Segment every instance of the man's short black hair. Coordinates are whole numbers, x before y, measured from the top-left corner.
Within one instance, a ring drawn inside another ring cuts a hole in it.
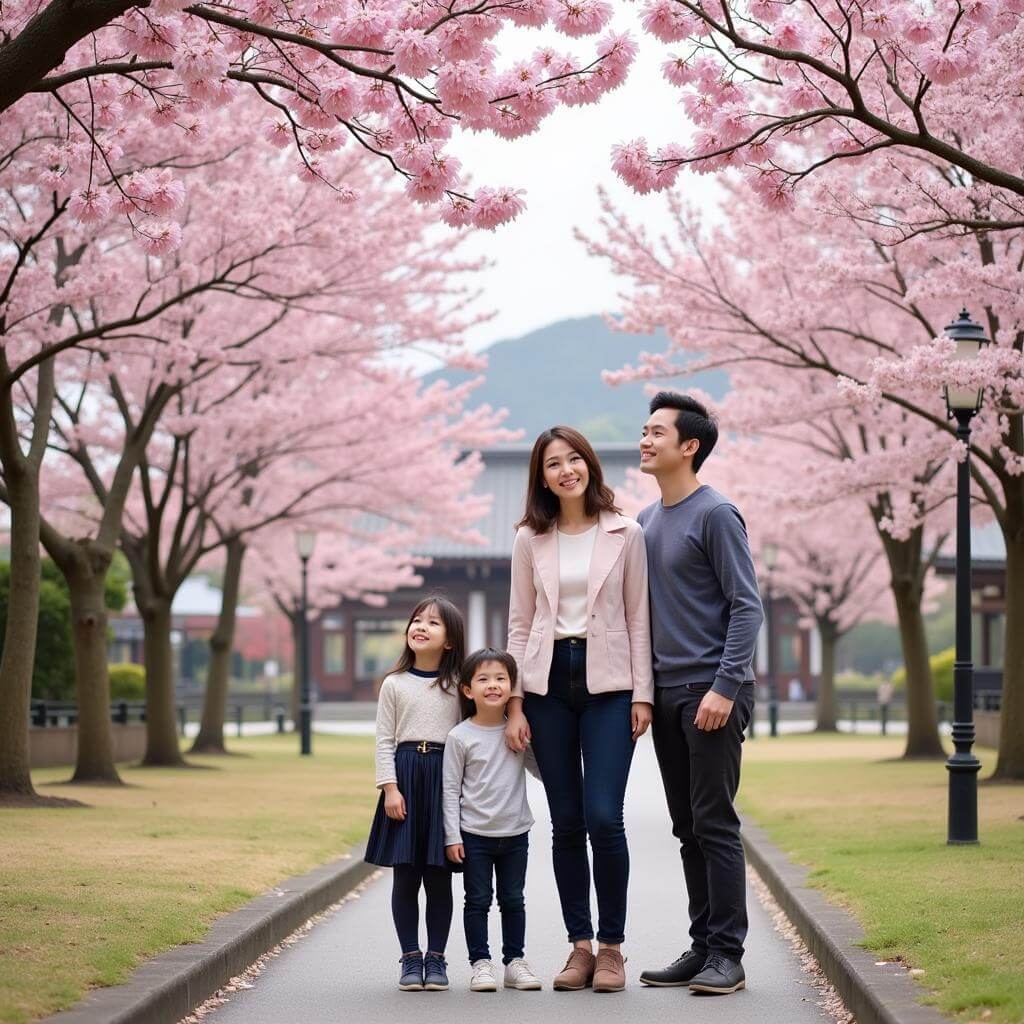
[[[672,391],[660,391],[651,399],[650,410],[652,414],[660,409],[667,408],[677,410],[675,424],[679,438],[680,444],[695,439],[699,442],[698,449],[693,458],[693,471],[697,472],[713,449],[718,439],[718,428],[716,419],[703,404],[691,397]]]

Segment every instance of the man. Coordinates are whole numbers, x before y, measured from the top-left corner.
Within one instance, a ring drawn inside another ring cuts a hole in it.
[[[763,614],[744,521],[735,506],[696,476],[718,439],[717,425],[704,406],[690,397],[663,391],[653,398],[640,446],[642,472],[655,477],[662,498],[639,513],[648,552],[655,687],[653,734],[675,836],[679,839],[689,905],[691,948],[665,969],[644,971],[640,981],[651,986],[687,986],[694,991],[723,994],[745,987],[742,961],[747,925],[744,857],[733,800],[738,786],[743,735],[752,711],[754,696],[752,661]]]

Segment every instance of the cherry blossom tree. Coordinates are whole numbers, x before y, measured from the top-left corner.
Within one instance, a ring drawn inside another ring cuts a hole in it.
[[[122,132],[122,166],[134,169],[125,181],[125,200],[141,229],[137,233],[127,220],[113,226],[36,176],[34,162],[50,143],[53,122],[44,118],[28,123],[9,117],[0,126],[0,199],[3,211],[4,244],[0,254],[0,463],[3,475],[0,497],[11,509],[13,614],[9,616],[0,681],[0,792],[33,796],[27,760],[27,716],[39,578],[40,472],[58,387],[54,363],[78,348],[110,354],[128,346],[174,308],[184,306],[205,289],[229,291],[246,285],[251,260],[265,254],[258,243],[244,254],[238,243],[183,276],[167,263],[168,249],[179,235],[177,220],[160,219],[183,208],[183,193],[166,174],[161,161],[174,161],[173,153],[146,150],[144,133]],[[105,615],[104,604],[81,604],[82,590],[72,600],[74,619],[92,629]],[[112,494],[125,494],[133,472],[129,461],[111,477]],[[118,289],[119,282],[139,272],[143,286],[129,301]],[[216,147],[195,151],[194,164],[217,162]],[[88,715],[79,725],[85,733],[106,728]],[[136,423],[142,436],[152,427],[152,418],[143,414]],[[112,523],[104,533],[109,546],[117,540]],[[86,576],[96,575],[86,559],[79,567]],[[143,240],[142,246],[124,244],[133,233]],[[97,765],[107,764],[107,751],[97,759]]]
[[[87,151],[89,168],[108,164],[119,123],[143,119],[192,138],[202,134],[206,118],[244,92],[262,103],[262,132],[268,145],[291,149],[305,174],[343,192],[350,186],[322,157],[351,139],[404,179],[411,199],[442,204],[448,221],[492,228],[515,216],[524,206],[518,189],[485,185],[467,192],[459,162],[444,150],[456,130],[491,131],[510,139],[531,133],[556,106],[591,103],[623,82],[636,49],[629,37],[607,29],[614,9],[608,0],[516,0],[512,2],[439,4],[429,0],[341,0],[335,3],[246,0],[242,4],[96,1],[85,10],[61,0],[12,0],[0,14],[0,110],[14,110],[24,120],[58,112],[65,123],[52,141],[55,152],[47,173],[65,174],[64,150]],[[495,38],[502,29],[529,29],[548,25],[568,39],[600,35],[587,57],[578,58],[545,46],[528,58],[501,66]],[[67,174],[77,203],[106,207],[116,199],[118,177],[100,183],[90,173]]]
[[[607,375],[610,381],[662,378],[715,366],[729,369],[735,394],[723,405],[724,422],[735,429],[798,444],[831,460],[799,480],[804,502],[824,507],[839,497],[867,504],[886,554],[908,674],[909,729],[906,756],[942,756],[921,606],[928,574],[949,528],[950,458],[957,442],[936,414],[927,421],[897,403],[861,407],[835,385],[840,377],[863,379],[878,358],[899,351],[913,335],[924,341],[938,333],[944,302],[931,291],[938,268],[914,264],[914,244],[892,248],[878,245],[862,221],[835,215],[820,196],[804,195],[790,216],[778,217],[739,185],[730,191],[731,225],[709,229],[676,195],[668,199],[676,237],[654,241],[607,207],[602,240],[588,242],[592,253],[608,258],[633,288],[625,299],[623,326],[637,332],[665,326],[671,340],[668,352],[647,354],[640,365]]]
[[[217,224],[214,232],[190,231],[172,251],[149,255],[131,242],[135,229],[126,221],[110,221],[100,236],[82,242],[76,293],[65,285],[58,298],[32,303],[32,275],[20,269],[29,326],[62,300],[73,327],[67,338],[45,323],[19,336],[31,362],[52,351],[66,361],[69,387],[50,388],[49,405],[57,396],[57,413],[50,417],[65,452],[80,465],[102,512],[86,536],[73,538],[52,522],[42,522],[41,536],[81,600],[76,610],[81,710],[78,778],[115,778],[107,717],[104,609],[93,601],[117,543],[130,482],[160,418],[184,387],[227,373],[235,390],[256,377],[261,367],[276,366],[281,374],[298,374],[304,356],[360,352],[381,357],[404,344],[425,344],[441,357],[466,362],[460,332],[474,319],[463,314],[470,296],[454,277],[474,266],[453,258],[454,236],[427,242],[428,213],[412,217],[404,197],[384,185],[363,159],[348,157],[346,175],[365,192],[361,203],[339,201],[336,195],[265,164],[262,175],[238,144],[225,149],[211,142],[212,156],[191,171],[189,197],[171,188],[185,224]],[[21,390],[19,405],[24,423],[41,420],[40,395]],[[160,171],[145,187],[171,187]],[[105,422],[85,422],[100,408],[112,417]],[[270,218],[254,197],[270,203],[276,215]],[[319,323],[320,332],[291,322],[298,316],[301,324]],[[229,135],[232,123],[226,114],[221,124]],[[121,431],[112,437],[109,423],[120,423]],[[66,242],[50,239],[58,254]],[[24,728],[23,722],[12,718],[12,729]]]
[[[235,596],[246,546],[262,546],[263,532],[278,524],[309,520],[352,545],[359,539],[372,555],[359,561],[373,576],[360,575],[350,563],[331,575],[334,587],[370,597],[409,579],[415,543],[431,532],[462,535],[485,510],[480,500],[469,493],[480,463],[461,459],[465,447],[503,437],[496,415],[486,408],[466,410],[473,383],[454,388],[441,385],[421,390],[416,380],[393,371],[366,373],[364,352],[369,340],[365,326],[356,324],[352,339],[357,355],[348,362],[335,350],[328,372],[319,372],[314,359],[302,375],[215,398],[209,405],[167,418],[164,456],[143,460],[138,517],[128,515],[121,541],[133,569],[136,597],[146,628],[148,764],[181,761],[175,729],[170,639],[171,604],[180,585],[211,554],[223,548],[227,559],[222,633],[227,633],[232,591]],[[223,749],[222,728],[228,681],[226,656],[211,668],[197,749]],[[376,515],[387,528],[359,531],[356,516]],[[291,413],[304,402],[310,409],[298,420]]]
[[[904,168],[885,218],[912,233],[952,227],[982,231],[1024,227],[1024,183],[1018,155],[1024,140],[1024,113],[1019,55],[1024,44],[1023,0],[848,0],[827,4],[804,0],[647,0],[643,17],[644,29],[666,44],[682,44],[681,51],[669,53],[663,69],[668,82],[682,90],[682,100],[697,129],[688,145],[671,139],[652,153],[643,138],[619,145],[614,154],[618,173],[641,192],[669,187],[683,166],[702,173],[738,168],[748,187],[773,209],[789,209],[796,187],[825,167],[843,162],[891,160]]]

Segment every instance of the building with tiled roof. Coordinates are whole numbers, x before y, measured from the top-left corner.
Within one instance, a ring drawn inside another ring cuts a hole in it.
[[[419,571],[425,582],[421,588],[400,590],[390,595],[386,606],[378,608],[347,600],[311,621],[311,676],[321,701],[373,699],[381,678],[402,650],[404,626],[415,603],[428,591],[441,592],[461,609],[467,625],[467,651],[488,645],[504,648],[506,641],[511,556],[516,522],[522,517],[531,445],[513,444],[481,451],[484,467],[474,486],[475,493],[491,496],[490,512],[475,527],[485,540],[482,545],[441,537],[429,541],[416,553],[431,557],[433,564]],[[795,611],[787,602],[777,601],[775,634],[780,686],[798,678],[805,694],[813,693],[821,653],[814,636],[799,625]],[[637,443],[594,443],[608,484],[613,488],[621,487],[630,468],[639,466]],[[764,675],[764,654],[760,654],[758,670]]]

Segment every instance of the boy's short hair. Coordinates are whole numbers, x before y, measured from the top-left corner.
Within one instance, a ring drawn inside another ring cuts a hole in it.
[[[491,647],[484,647],[470,654],[463,663],[460,675],[460,686],[470,686],[473,677],[482,664],[491,661],[499,662],[505,669],[509,677],[511,685],[515,686],[517,678],[517,669],[515,660],[508,652]]]

